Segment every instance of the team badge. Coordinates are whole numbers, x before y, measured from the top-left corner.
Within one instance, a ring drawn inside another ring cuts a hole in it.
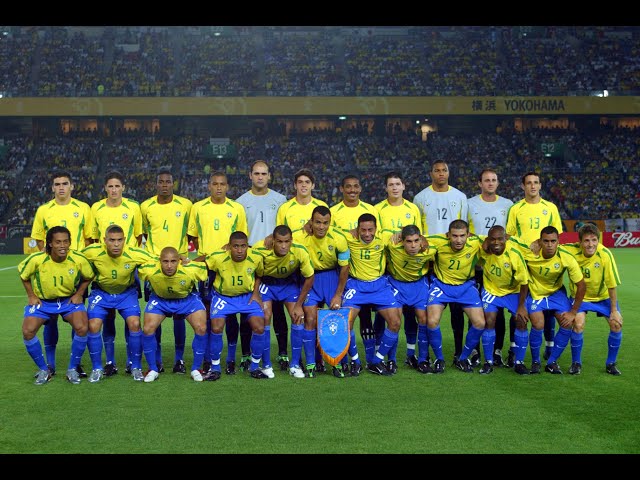
[[[375,251],[376,249],[376,251],[380,249],[381,247],[380,245],[376,245],[374,248]]]
[[[181,286],[185,286],[186,285],[186,281],[185,280],[181,280],[180,283]]]
[[[487,310],[488,306],[488,303],[484,302],[486,303],[483,303],[483,310]]]
[[[128,214],[127,213],[123,213],[122,215],[122,219],[125,220],[129,219],[128,218]]]
[[[410,219],[411,217],[410,213],[406,213],[405,216],[405,218]]]
[[[226,214],[227,218],[232,218],[232,214],[233,213],[229,212]]]
[[[594,265],[595,268],[600,268],[600,266],[601,266],[599,262],[596,262]]]
[[[533,303],[532,302],[531,308],[532,312],[533,310],[537,310],[537,306],[538,308],[537,304]]]
[[[453,201],[454,202],[450,202],[450,205],[452,209],[455,209],[457,204],[457,202]]]
[[[553,265],[554,269],[558,270],[560,268],[560,264],[558,263],[556,263]]]
[[[318,345],[326,362],[335,367],[348,351],[350,341],[349,320],[350,308],[341,308],[337,310],[323,309],[318,309],[318,323],[317,327],[318,337]]]
[[[72,268],[70,268],[68,272],[71,276],[72,275],[75,273],[75,270]]]
[[[504,210],[500,210],[500,215],[504,217],[505,215],[506,217],[506,211]]]
[[[295,262],[294,260],[290,260],[289,262],[289,266],[293,266]]]
[[[333,245],[329,245],[328,247],[329,251],[333,251],[334,249]]]
[[[504,263],[504,268],[507,269],[511,268],[510,267],[510,264],[507,262]]]
[[[547,213],[549,212],[545,209],[546,210],[542,210],[542,214],[545,215],[549,214]]]
[[[253,273],[254,269],[249,267],[246,271],[248,275],[251,275]]]
[[[219,311],[216,307],[216,309],[212,309],[210,313],[210,318],[215,318],[215,316],[218,312]]]
[[[131,268],[131,267],[129,263],[125,263],[124,266],[125,269],[127,270]]]
[[[469,259],[471,255],[469,254],[471,253],[468,253],[464,256],[468,259]]]
[[[176,211],[175,216],[179,218],[180,216],[181,218],[181,213],[180,211]]]
[[[74,212],[73,215],[76,219],[77,218],[80,216],[79,213],[80,212]]]

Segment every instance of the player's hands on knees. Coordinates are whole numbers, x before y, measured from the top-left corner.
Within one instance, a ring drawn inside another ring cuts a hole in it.
[[[575,312],[569,311],[568,312],[564,312],[560,314],[559,318],[559,322],[562,327],[565,328],[570,328],[573,324],[576,315]]]
[[[619,311],[616,311],[612,313],[609,318],[611,322],[612,321],[618,323],[621,328],[623,324],[623,319]]]

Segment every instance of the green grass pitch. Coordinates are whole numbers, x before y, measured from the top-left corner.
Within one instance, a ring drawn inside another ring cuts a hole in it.
[[[583,373],[579,376],[545,374],[521,377],[509,369],[497,368],[492,375],[464,374],[451,366],[452,336],[447,309],[442,324],[447,367],[444,375],[421,375],[402,364],[395,377],[378,377],[365,372],[358,378],[337,379],[329,374],[312,379],[295,379],[280,371],[273,380],[255,380],[242,373],[213,382],[194,383],[189,376],[170,373],[173,351],[172,320],[164,321],[163,352],[168,371],[152,384],[136,383],[122,372],[95,384],[70,385],[63,377],[70,349],[70,326],[60,321],[60,338],[57,355],[58,373],[47,386],[33,386],[34,365],[24,347],[20,330],[26,297],[15,267],[24,255],[0,255],[0,453],[424,453],[640,453],[640,404],[640,328],[637,319],[640,308],[640,249],[616,249],[615,253],[623,283],[618,293],[625,324],[618,364],[623,374],[616,378],[604,372],[609,324],[592,314],[588,314],[583,355]],[[119,366],[124,367],[123,320],[117,319],[116,355]],[[188,326],[185,359],[190,366],[192,330]],[[559,361],[565,373],[570,363],[569,347]],[[405,355],[404,336],[402,332],[397,356],[401,363]],[[82,363],[90,370],[90,361],[86,352]]]

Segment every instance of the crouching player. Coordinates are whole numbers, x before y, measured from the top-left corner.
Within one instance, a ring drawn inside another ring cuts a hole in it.
[[[262,272],[262,257],[249,249],[247,234],[241,231],[237,231],[230,234],[228,248],[211,252],[204,261],[208,267],[216,275],[212,285],[213,290],[210,313],[211,323],[211,332],[209,336],[209,349],[211,357],[211,369],[205,376],[205,380],[214,381],[221,378],[221,370],[220,361],[223,344],[222,332],[229,315],[235,316],[239,313],[247,317],[252,330],[250,345],[251,351],[251,364],[248,369],[252,378],[268,378],[259,367],[264,348],[264,315],[261,296],[259,291]]]
[[[613,375],[622,375],[617,366],[617,356],[621,344],[623,319],[618,305],[616,287],[621,283],[615,260],[610,250],[599,243],[600,232],[596,225],[588,223],[579,229],[579,243],[561,245],[567,250],[574,255],[583,273],[586,286],[586,291],[584,299],[577,312],[571,334],[571,341],[572,363],[568,373],[576,375],[581,373],[581,356],[584,326],[587,312],[595,312],[598,316],[607,318],[610,328],[608,339],[608,353],[605,366],[606,373]],[[572,282],[570,286],[570,294],[572,298],[576,297],[576,285]]]
[[[124,232],[121,226],[113,224],[105,229],[104,243],[95,243],[85,248],[83,252],[94,268],[96,275],[88,301],[89,330],[88,341],[88,348],[92,363],[92,370],[88,381],[92,383],[99,382],[105,374],[102,362],[102,343],[101,330],[104,322],[108,321],[109,314],[115,315],[116,310],[123,317],[129,330],[128,351],[127,357],[132,361],[132,376],[135,381],[143,381],[141,364],[142,350],[142,332],[140,326],[140,308],[138,298],[138,289],[135,277],[136,267],[145,264],[154,262],[156,258],[144,250],[126,245]]]
[[[54,226],[46,232],[45,251],[32,254],[18,265],[18,272],[28,297],[28,304],[25,308],[22,328],[23,340],[29,354],[39,368],[35,382],[36,386],[46,384],[54,373],[47,365],[37,333],[41,326],[52,320],[56,320],[59,314],[65,321],[71,324],[75,334],[71,346],[71,354],[66,375],[67,380],[73,384],[79,384],[81,380],[76,369],[87,345],[88,319],[83,297],[93,276],[93,269],[86,257],[76,251],[70,251],[71,235],[69,230],[62,226]]]
[[[528,292],[528,273],[526,264],[518,245],[506,239],[506,233],[503,226],[495,225],[489,229],[487,237],[480,252],[480,257],[484,262],[483,271],[483,287],[481,293],[482,303],[486,325],[482,337],[483,350],[485,354],[485,363],[479,373],[488,374],[493,371],[493,359],[489,352],[493,352],[495,340],[495,325],[498,312],[504,307],[515,317],[518,328],[515,333],[516,345],[515,349],[516,373],[521,374],[530,373],[523,364],[528,342],[526,299]]]
[[[157,343],[155,337],[155,332],[164,319],[170,315],[184,315],[194,330],[195,335],[192,343],[193,355],[193,363],[191,369],[191,376],[194,381],[199,382],[203,381],[203,376],[197,367],[201,365],[203,360],[207,341],[206,334],[206,311],[198,293],[194,292],[194,287],[201,281],[205,281],[208,277],[207,266],[200,262],[191,262],[187,265],[182,265],[178,251],[173,247],[166,247],[161,250],[160,259],[152,263],[146,264],[139,268],[139,273],[141,280],[148,280],[152,288],[149,300],[145,309],[143,323],[143,350],[150,369],[144,378],[144,382],[152,382],[158,378],[159,374],[156,359]]]

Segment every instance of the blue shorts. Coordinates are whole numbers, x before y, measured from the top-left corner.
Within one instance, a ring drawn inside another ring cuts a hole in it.
[[[515,315],[518,307],[520,293],[514,293],[503,296],[497,296],[488,292],[483,288],[481,293],[483,310],[486,312],[496,312],[505,307],[512,315]]]
[[[595,302],[589,302],[583,301],[581,305],[578,310],[578,312],[595,312],[599,316],[609,318],[611,311],[611,299],[606,299],[601,301]],[[618,302],[616,305],[617,310],[621,312]],[[573,299],[571,299],[572,305],[573,303]]]
[[[214,291],[214,295],[211,302],[210,315],[210,319],[220,318],[224,318],[228,315],[234,315],[238,313],[243,314],[242,318],[254,316],[264,318],[264,313],[258,302],[254,300],[249,303],[252,293],[247,293],[236,296],[227,296],[219,294]]]
[[[297,282],[295,277],[291,277],[290,279],[281,279],[281,281],[271,284],[262,283],[259,288],[263,301],[274,301],[291,302],[295,303],[298,299],[300,294],[300,287]]]
[[[86,311],[85,303],[79,304],[73,304],[69,303],[70,297],[62,297],[56,300],[41,300],[41,305],[35,306],[26,305],[24,309],[24,317],[37,317],[45,319],[45,325],[50,320],[56,320],[58,315],[62,316],[63,318],[77,311]]]
[[[179,315],[189,316],[191,314],[199,310],[205,310],[205,307],[198,293],[192,292],[186,297],[178,299],[165,299],[157,296],[155,293],[151,293],[150,298],[145,309],[145,313],[161,314],[166,316]]]
[[[110,294],[98,288],[92,288],[91,292],[88,299],[88,314],[90,319],[100,318],[103,322],[107,317],[110,310],[116,309],[124,319],[133,316],[140,317],[141,313],[138,298],[138,289],[135,284],[122,293],[116,294]]]
[[[391,308],[399,308],[400,306],[396,300],[393,293],[393,289],[390,284],[387,277],[383,275],[377,279],[372,281],[364,281],[349,277],[347,281],[342,301],[344,307],[350,307],[361,308],[362,306],[370,304],[376,306],[378,311]]]
[[[532,313],[540,311],[547,311],[547,310],[561,313],[571,311],[571,301],[567,295],[565,287],[563,285],[559,290],[548,296],[537,300],[533,300],[530,294],[527,297],[526,304],[528,313]]]
[[[304,303],[304,306],[310,306],[317,305],[321,303],[329,304],[335,293],[339,282],[339,270],[334,269],[332,270],[316,271],[314,274],[314,283]]]
[[[404,282],[389,276],[388,277],[389,282],[393,290],[397,302],[402,306],[408,306],[418,310],[426,310],[429,290],[428,278],[425,276],[418,280],[411,282]]]
[[[481,298],[477,289],[475,279],[470,279],[460,285],[452,285],[441,282],[435,275],[432,280],[428,296],[428,301],[427,305],[446,305],[449,303],[458,303],[463,307],[475,307],[482,308]]]

